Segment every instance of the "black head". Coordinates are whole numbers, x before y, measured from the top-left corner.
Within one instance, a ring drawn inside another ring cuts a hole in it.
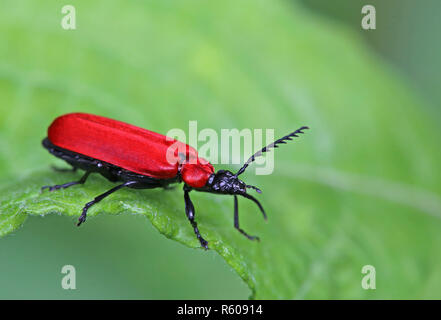
[[[213,174],[208,181],[207,186],[210,190],[212,192],[226,194],[239,194],[246,193],[246,188],[253,188],[259,192],[262,192],[258,188],[248,185],[244,182],[238,178],[238,176],[231,172],[227,170],[220,170]]]
[[[255,190],[259,193],[261,193],[261,190],[254,186],[248,185],[244,182],[238,178],[237,174],[235,174],[227,170],[219,170],[219,171],[211,175],[209,179],[205,188],[205,191],[209,192],[234,195],[239,195],[249,199],[256,203],[260,209],[265,219],[267,218],[264,210],[259,201],[252,196],[247,193],[247,188],[251,188]]]

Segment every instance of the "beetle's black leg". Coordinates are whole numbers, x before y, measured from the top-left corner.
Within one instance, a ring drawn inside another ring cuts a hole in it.
[[[60,168],[56,166],[53,166],[52,164],[51,169],[57,172],[75,172],[77,171],[77,167],[73,167],[69,169],[67,168]]]
[[[84,222],[86,221],[87,213],[88,209],[93,205],[99,202],[111,194],[124,187],[138,183],[135,181],[129,181],[115,187],[100,195],[96,197],[85,205],[82,211],[82,213],[78,220],[77,226],[79,226]]]
[[[79,181],[77,181],[66,183],[61,185],[47,186],[43,186],[41,189],[42,192],[45,189],[49,189],[49,191],[52,191],[57,190],[63,188],[67,188],[74,185],[80,184],[84,184],[91,172],[89,171],[87,171],[81,178]]]
[[[241,233],[249,239],[251,240],[255,240],[260,241],[259,237],[255,236],[248,235],[245,231],[241,229],[239,225],[238,206],[238,200],[236,195],[234,195],[234,227]]]
[[[208,242],[201,236],[199,231],[197,225],[196,221],[194,219],[195,215],[195,211],[194,206],[189,196],[189,192],[191,191],[191,188],[186,185],[184,185],[184,189],[185,209],[187,217],[192,225],[195,233],[200,243],[203,248],[208,249]]]

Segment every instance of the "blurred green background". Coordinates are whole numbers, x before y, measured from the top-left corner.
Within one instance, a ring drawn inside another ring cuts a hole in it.
[[[282,225],[281,237],[286,236],[283,248],[272,246],[268,236],[263,251],[242,249],[259,298],[440,298],[441,258],[436,247],[441,239],[440,162],[439,142],[441,62],[440,20],[436,17],[441,7],[439,1],[369,1],[377,7],[377,30],[364,31],[360,27],[362,1],[254,1],[211,3],[200,1],[177,2],[171,1],[76,1],[77,30],[67,31],[60,28],[62,1],[19,1],[5,0],[0,3],[0,176],[4,194],[17,177],[27,177],[55,162],[39,144],[53,118],[66,112],[83,111],[109,116],[163,133],[172,128],[187,129],[189,120],[198,120],[201,128],[275,128],[278,136],[304,124],[312,126],[311,135],[300,144],[281,148],[276,158],[276,173],[270,177],[248,177],[249,182],[265,189],[262,202],[270,213],[270,225],[252,222],[253,214],[243,214],[244,226],[261,234],[274,235]],[[231,267],[214,251],[195,250],[161,236],[144,217],[133,215],[99,215],[87,222],[87,228],[74,228],[72,218],[58,215],[31,216],[19,230],[0,239],[0,298],[48,298],[247,299],[251,291]],[[77,269],[77,290],[61,290],[61,266],[72,263]],[[361,267],[367,263],[377,267],[377,290],[361,290]],[[231,201],[206,199],[200,207],[213,203],[232,210]],[[271,272],[278,274],[282,275],[273,282]],[[249,263],[261,259],[265,261],[262,265]],[[255,210],[252,206],[245,206],[243,212]]]
[[[435,116],[440,117],[440,108],[437,107],[441,100],[441,93],[439,89],[441,85],[441,42],[437,33],[441,30],[441,22],[437,15],[441,9],[441,1],[433,0],[424,0],[418,3],[412,0],[393,0],[389,1],[375,0],[370,1],[356,0],[349,1],[345,0],[326,1],[320,0],[300,0],[303,5],[317,14],[336,23],[341,23],[358,33],[375,52],[389,64],[394,67],[396,72],[402,75],[423,97],[430,102],[425,105],[432,108]],[[367,3],[375,6],[377,13],[377,31],[362,31],[360,24],[361,7]]]

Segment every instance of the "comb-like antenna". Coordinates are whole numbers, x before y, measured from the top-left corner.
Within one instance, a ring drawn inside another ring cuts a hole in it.
[[[298,137],[297,133],[298,134],[304,134],[303,130],[309,129],[310,128],[306,126],[302,126],[302,127],[291,133],[273,142],[251,156],[240,169],[235,175],[236,177],[243,173],[245,171],[249,164],[255,160],[255,158],[260,156],[264,153],[268,151],[272,148],[277,148],[279,143],[280,144],[286,144],[287,139],[288,140],[292,140],[292,137]]]

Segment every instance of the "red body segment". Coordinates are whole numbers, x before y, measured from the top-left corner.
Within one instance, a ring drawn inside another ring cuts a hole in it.
[[[89,157],[103,161],[133,172],[155,178],[162,179],[174,178],[178,175],[180,158],[184,152],[186,160],[192,160],[196,164],[183,163],[181,169],[182,179],[189,185],[196,188],[203,187],[214,170],[213,166],[203,159],[198,157],[197,150],[181,142],[163,135],[119,121],[99,116],[83,113],[72,113],[57,117],[48,129],[48,138],[54,145]]]
[[[195,188],[200,188],[204,187],[210,175],[214,173],[214,168],[209,162],[202,158],[198,158],[198,162],[194,164],[188,163],[184,164],[181,169],[181,174],[184,181],[189,185]]]

